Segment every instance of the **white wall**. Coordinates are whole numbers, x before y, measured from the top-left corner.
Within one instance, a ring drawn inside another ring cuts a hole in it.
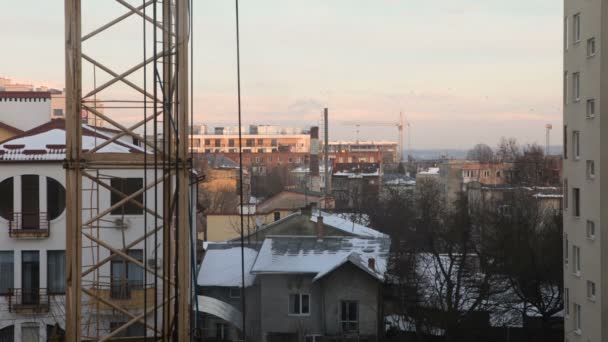
[[[47,99],[22,99],[21,103],[18,99],[10,99],[13,101],[8,101],[8,99],[1,99],[0,104],[0,121],[20,129],[23,130],[28,130],[48,122],[51,111],[51,98]]]

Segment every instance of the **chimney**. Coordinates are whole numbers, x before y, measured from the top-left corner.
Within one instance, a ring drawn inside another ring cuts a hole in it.
[[[319,175],[319,126],[311,127],[310,134],[310,175],[314,177]]]
[[[316,228],[317,232],[317,238],[319,239],[323,239],[325,233],[324,231],[324,227],[323,216],[319,215],[317,218]]]
[[[375,264],[375,259],[373,258],[368,258],[368,266],[371,270],[376,271]]]

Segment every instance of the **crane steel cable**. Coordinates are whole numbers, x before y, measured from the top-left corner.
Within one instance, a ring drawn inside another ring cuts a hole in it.
[[[239,22],[239,1],[235,0],[236,47],[237,71],[237,92],[238,110],[239,162],[240,199],[240,223],[241,267],[241,288],[242,322],[242,340],[246,342],[246,317],[245,272],[244,231],[244,219],[243,206],[244,200],[243,167],[242,136],[242,122],[241,99],[241,85],[240,62],[240,45]]]

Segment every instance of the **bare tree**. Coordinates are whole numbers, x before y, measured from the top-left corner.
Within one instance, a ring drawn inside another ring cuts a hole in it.
[[[485,144],[476,144],[472,149],[467,152],[467,160],[476,160],[482,163],[488,163],[494,161],[494,152],[491,147]]]
[[[494,253],[496,263],[508,281],[512,292],[516,299],[515,308],[521,311],[524,318],[532,314],[540,316],[542,323],[541,336],[537,336],[536,340],[547,341],[555,340],[555,332],[551,330],[556,321],[555,315],[563,309],[562,218],[561,210],[544,205],[525,190],[519,190],[496,204],[503,210],[491,211],[487,216],[492,218],[493,222],[487,227],[488,231],[486,238],[490,253]]]
[[[499,141],[498,145],[496,149],[496,160],[499,162],[513,162],[521,156],[521,150],[517,141],[516,138],[510,137],[511,138],[501,137]]]

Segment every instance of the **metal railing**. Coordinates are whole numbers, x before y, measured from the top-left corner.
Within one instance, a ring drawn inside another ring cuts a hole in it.
[[[49,230],[50,226],[47,214],[46,212],[10,212],[9,227],[9,237],[49,237]]]
[[[25,311],[36,312],[46,312],[49,310],[50,302],[48,292],[46,288],[23,289],[21,288],[10,288],[8,295],[8,302],[9,312],[21,312]]]

